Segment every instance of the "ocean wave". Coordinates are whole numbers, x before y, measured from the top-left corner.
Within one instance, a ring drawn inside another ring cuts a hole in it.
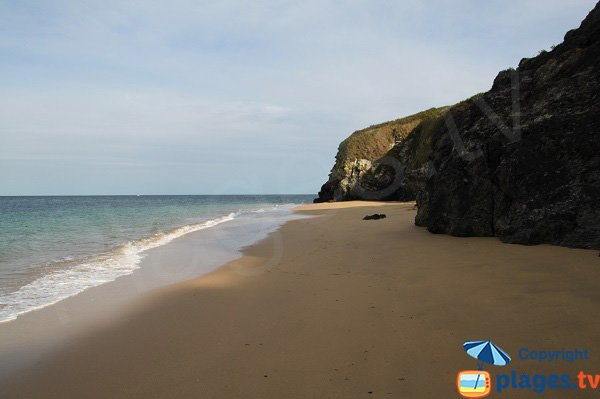
[[[57,269],[21,287],[17,290],[0,296],[0,323],[16,319],[18,315],[49,306],[69,297],[79,294],[85,290],[114,280],[119,277],[131,274],[138,268],[144,251],[164,245],[181,236],[218,225],[235,219],[241,212],[235,212],[222,217],[195,224],[180,227],[163,234],[156,234],[150,237],[131,241],[106,253],[91,257],[70,267]]]

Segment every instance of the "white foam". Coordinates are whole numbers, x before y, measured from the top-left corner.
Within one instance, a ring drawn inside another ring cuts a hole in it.
[[[167,233],[129,242],[109,253],[103,254],[68,268],[56,270],[37,279],[13,292],[0,296],[0,322],[5,322],[16,319],[18,315],[48,306],[67,298],[78,294],[85,290],[114,280],[119,277],[133,273],[139,266],[144,251],[164,245],[179,237],[189,233],[212,227],[222,223],[234,220],[239,212],[201,223],[184,226],[173,230]]]

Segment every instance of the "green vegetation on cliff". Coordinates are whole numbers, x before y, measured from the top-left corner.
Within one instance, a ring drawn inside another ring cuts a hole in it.
[[[379,159],[383,156],[391,149],[394,144],[403,140],[424,120],[439,117],[448,107],[441,108],[433,108],[413,115],[387,122],[370,126],[364,129],[354,132],[340,144],[336,158],[336,162],[333,169],[341,168],[345,160],[364,159],[371,161]]]
[[[413,154],[412,158],[405,160],[408,162],[407,166],[411,169],[416,169],[422,166],[426,163],[431,152],[431,136],[444,122],[444,113],[451,107],[443,107],[441,108],[437,108],[435,113],[432,113],[430,117],[422,120],[412,131],[406,141],[406,145],[408,148],[408,153]],[[401,147],[395,147],[387,154],[398,158],[399,156],[398,152],[401,150]]]
[[[403,158],[401,154],[396,154],[396,148],[402,144],[410,141],[416,130],[424,131],[420,134],[429,134],[427,129],[419,129],[425,122],[439,119],[449,107],[433,108],[410,116],[371,126],[353,133],[339,145],[335,163],[329,176],[329,180],[323,185],[316,201],[341,201],[355,199],[377,199],[401,197],[412,197],[412,193],[404,192],[387,194],[380,192],[375,195],[381,182],[394,180],[396,173],[387,165],[382,164],[382,159],[391,156],[399,159]],[[431,150],[427,146],[420,150],[426,155]],[[421,145],[417,141],[416,145]]]

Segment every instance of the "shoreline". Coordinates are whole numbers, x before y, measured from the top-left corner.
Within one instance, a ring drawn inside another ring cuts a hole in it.
[[[162,245],[154,246],[143,251],[137,268],[112,280],[90,287],[60,300],[20,314],[16,318],[0,322],[0,380],[8,377],[42,358],[59,351],[73,340],[107,324],[113,323],[126,315],[146,297],[163,288],[200,277],[241,256],[244,247],[261,240],[288,220],[299,217],[288,208],[283,214],[273,213],[264,218],[249,219],[252,212],[240,215],[226,223],[213,223],[207,228],[198,229],[179,236]],[[184,226],[176,229],[178,231],[191,226]]]
[[[307,195],[255,196],[165,196],[140,197],[96,196],[71,198],[62,196],[33,198],[27,197],[16,197],[1,202],[3,211],[16,209],[14,216],[4,220],[4,234],[0,235],[0,283],[0,323],[9,322],[23,314],[44,308],[93,287],[108,283],[122,276],[131,274],[138,269],[144,253],[194,231],[213,228],[220,223],[244,223],[250,219],[258,219],[257,223],[268,224],[270,219],[276,222],[285,214],[292,215],[292,206],[309,201]]]
[[[100,277],[101,281],[88,286],[89,281],[85,281],[78,286],[71,284],[60,294],[54,294],[50,302],[34,305],[18,311],[5,318],[0,320],[0,326],[4,323],[9,323],[28,313],[38,311],[54,305],[64,300],[75,297],[89,289],[112,283],[119,278],[128,276],[134,273],[139,269],[144,253],[160,247],[191,233],[217,226],[222,223],[233,221],[237,215],[231,214],[217,217],[202,222],[171,228],[163,233],[134,238],[117,245],[103,253],[87,255],[79,259],[75,259],[76,264],[75,269],[79,269],[87,262],[94,263],[97,269],[102,269],[102,263],[106,262],[110,264],[106,269],[106,275]],[[40,275],[21,287],[15,292],[19,293],[24,287],[34,291],[41,289],[40,285],[46,286],[59,283],[63,279],[69,277],[68,272],[72,273],[72,269],[64,269]],[[54,264],[62,261],[49,261],[48,263]],[[14,299],[11,304],[18,303],[18,299]],[[132,256],[135,260],[123,259]],[[34,284],[39,286],[35,288],[29,288]],[[49,280],[51,282],[39,283],[44,280]],[[134,246],[133,250],[127,251],[125,250]],[[115,257],[119,261],[113,261]]]
[[[0,387],[2,397],[52,398],[91,397],[316,397],[391,397],[399,395],[424,398],[451,393],[457,371],[475,366],[462,352],[461,343],[467,340],[492,338],[516,358],[516,348],[574,344],[599,354],[600,323],[592,317],[600,296],[593,283],[600,277],[596,252],[548,246],[527,247],[502,243],[494,238],[462,238],[434,235],[414,225],[414,205],[409,203],[337,203],[306,205],[296,211],[314,217],[289,221],[260,241],[243,249],[242,256],[203,276],[153,291],[116,321],[97,326]],[[362,215],[386,212],[388,219],[362,222]],[[549,370],[546,364],[534,364],[531,372]],[[599,362],[593,358],[585,367],[598,370]]]

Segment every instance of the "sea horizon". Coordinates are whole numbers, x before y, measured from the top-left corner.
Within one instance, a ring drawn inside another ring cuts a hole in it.
[[[383,398],[506,397],[510,398],[589,397],[600,391],[600,322],[595,316],[600,305],[600,123],[600,0],[560,1],[314,1],[310,2],[174,1],[31,1],[0,4],[0,86],[2,90],[0,138],[0,399],[228,399]]]
[[[70,195],[0,196],[0,322],[12,321],[21,314],[48,306],[93,287],[113,281],[119,277],[133,273],[138,268],[145,251],[168,243],[191,232],[208,229],[223,223],[246,222],[269,229],[278,224],[290,214],[293,206],[311,201],[312,195]],[[245,232],[241,229],[239,235],[252,234],[250,229]]]
[[[173,197],[180,196],[197,196],[216,197],[221,196],[225,197],[230,196],[262,196],[266,197],[279,196],[315,196],[315,193],[282,193],[260,194],[254,194],[249,194],[23,194],[11,195],[13,194],[0,195],[0,197],[125,197],[148,196],[169,196]]]

